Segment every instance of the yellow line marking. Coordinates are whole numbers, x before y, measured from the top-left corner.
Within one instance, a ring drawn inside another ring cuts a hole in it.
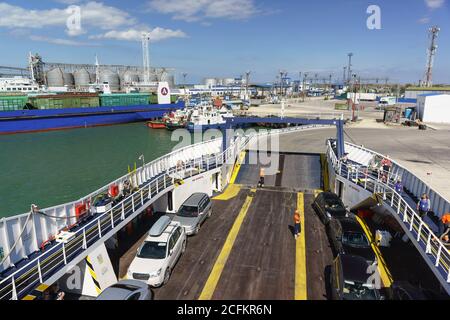
[[[321,154],[320,157],[321,162],[323,179],[324,185],[324,190],[326,191],[330,191],[329,180],[328,162],[327,161],[326,156],[325,154]]]
[[[245,158],[246,152],[247,151],[242,151],[239,156],[233,170],[230,182],[230,184],[234,184],[240,170],[242,164]]]
[[[387,266],[378,246],[375,244],[373,236],[370,230],[364,220],[363,221],[360,217],[356,216],[356,217],[358,221],[362,227],[371,244],[373,251],[374,251],[377,258],[378,264],[378,268],[383,285],[387,288],[391,287],[393,280],[393,278]]]
[[[37,299],[36,298],[36,296],[32,295],[28,295],[26,296],[21,300],[25,300],[29,301]]]
[[[253,196],[247,196],[247,197],[230,231],[219,255],[210,274],[206,283],[199,297],[199,300],[211,300],[220,278],[235,241],[252,202],[253,200]],[[251,193],[255,193],[257,189],[252,189]]]
[[[216,200],[227,201],[236,197],[239,193],[242,187],[241,185],[235,184],[230,184],[225,190],[223,193],[213,198],[213,200]]]
[[[306,254],[305,231],[304,201],[304,193],[298,193],[297,202],[297,208],[300,214],[300,220],[301,232],[296,242],[296,248],[295,271],[295,300],[307,300],[307,285],[306,262]]]

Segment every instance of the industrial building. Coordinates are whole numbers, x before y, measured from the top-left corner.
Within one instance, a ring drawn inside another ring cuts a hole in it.
[[[441,87],[410,87],[406,88],[405,93],[405,99],[418,99],[419,94],[420,95],[427,94],[450,94],[450,87],[448,86],[445,86]]]
[[[450,94],[423,94],[418,96],[417,105],[417,112],[420,120],[427,123],[446,123],[450,124]]]

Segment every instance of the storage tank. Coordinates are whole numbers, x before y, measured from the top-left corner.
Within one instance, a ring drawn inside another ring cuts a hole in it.
[[[175,85],[175,78],[174,76],[167,73],[168,72],[164,72],[160,75],[159,80],[160,81],[168,82],[170,87],[174,87]]]
[[[214,78],[207,78],[204,80],[204,84],[208,87],[212,87],[217,85],[217,80]]]
[[[75,85],[77,88],[87,87],[92,82],[91,80],[91,76],[89,72],[85,69],[83,68],[75,71],[73,75],[74,75],[74,79]]]
[[[63,87],[64,85],[64,83],[63,72],[61,68],[56,68],[47,72],[47,86],[50,87]]]
[[[222,81],[223,85],[228,86],[234,85],[235,83],[235,79],[233,78],[224,78]]]
[[[139,76],[136,72],[130,71],[126,71],[121,77],[121,84],[130,84],[134,82],[139,82]]]
[[[71,73],[65,72],[67,73],[63,73],[63,79],[64,85],[70,87],[74,87],[75,84],[74,79],[74,75]]]
[[[120,79],[118,73],[114,72],[110,70],[106,69],[107,70],[103,70],[100,74],[100,82],[103,83],[109,83],[110,89],[113,91],[119,91],[120,89]]]

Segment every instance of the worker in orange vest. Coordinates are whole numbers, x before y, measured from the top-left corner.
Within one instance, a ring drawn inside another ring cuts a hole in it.
[[[445,213],[441,218],[441,228],[442,232],[440,237],[441,239],[442,240],[444,236],[448,235],[450,231],[450,213]]]
[[[298,210],[296,210],[294,214],[294,233],[295,239],[297,239],[300,232],[300,215]]]

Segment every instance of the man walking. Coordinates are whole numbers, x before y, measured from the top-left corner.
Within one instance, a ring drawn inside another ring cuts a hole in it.
[[[298,210],[296,210],[294,214],[294,233],[295,239],[297,239],[300,233],[300,215]]]
[[[423,218],[423,217],[427,215],[431,208],[431,203],[429,198],[427,194],[423,194],[421,198],[417,204],[417,209],[421,218],[422,220]]]

